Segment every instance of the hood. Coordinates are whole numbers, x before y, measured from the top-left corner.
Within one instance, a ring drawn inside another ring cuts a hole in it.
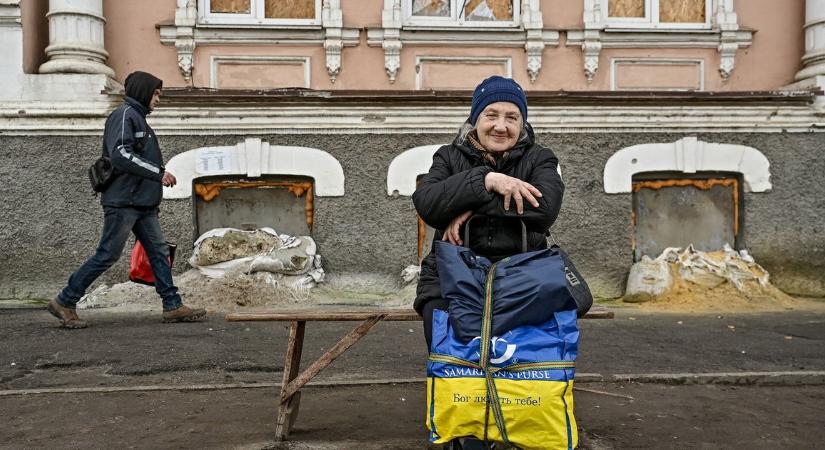
[[[124,83],[126,96],[132,98],[142,105],[148,110],[150,110],[150,104],[153,94],[156,89],[162,89],[162,80],[149,73],[140,71],[136,71],[127,76]]]

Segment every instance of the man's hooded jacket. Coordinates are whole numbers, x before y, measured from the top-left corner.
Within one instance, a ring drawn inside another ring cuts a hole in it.
[[[150,74],[143,72],[134,72],[128,76],[125,82],[126,96],[124,103],[111,113],[106,122],[103,140],[103,153],[109,156],[116,171],[114,180],[100,198],[103,206],[120,207],[153,208],[160,204],[162,197],[162,186],[161,181],[164,173],[163,160],[157,138],[145,118],[150,112],[150,104],[154,91],[162,88],[162,81]]]
[[[441,240],[445,229],[454,218],[468,211],[487,216],[485,220],[472,220],[468,240],[463,245],[494,261],[522,252],[522,233],[519,219],[525,224],[527,231],[527,252],[547,248],[546,236],[560,209],[564,187],[557,170],[558,160],[552,151],[535,143],[534,134],[529,123],[525,123],[524,132],[514,147],[494,163],[485,158],[481,152],[473,147],[466,135],[472,127],[468,120],[452,144],[443,146],[435,152],[431,169],[422,178],[412,198],[419,216],[436,231],[434,240]],[[539,207],[535,208],[525,200],[522,215],[516,212],[515,200],[511,202],[509,211],[504,210],[503,196],[494,192],[488,192],[485,187],[485,175],[494,171],[529,182],[543,194],[538,199]],[[422,262],[414,308],[420,312],[427,301],[443,298],[437,270],[434,246]]]

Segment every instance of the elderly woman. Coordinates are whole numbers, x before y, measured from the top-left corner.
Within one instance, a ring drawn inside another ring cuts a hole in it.
[[[493,76],[481,82],[474,91],[470,115],[451,145],[442,146],[434,155],[432,166],[413,195],[413,202],[420,217],[437,231],[435,238],[466,246],[493,262],[523,251],[520,219],[527,227],[527,251],[547,248],[546,236],[560,209],[564,187],[557,170],[558,160],[552,151],[537,144],[531,127],[527,121],[527,100],[522,88],[512,79]],[[422,263],[414,307],[423,318],[427,347],[431,349],[433,309],[448,310],[448,302],[443,299],[436,264],[435,252],[431,251]],[[475,214],[484,215],[483,220],[473,220],[468,242],[463,242],[463,229],[469,218]]]

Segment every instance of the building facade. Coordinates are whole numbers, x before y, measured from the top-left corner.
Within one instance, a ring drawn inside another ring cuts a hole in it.
[[[432,231],[419,221],[410,200],[418,176],[427,171],[435,148],[451,141],[468,114],[472,87],[492,74],[514,77],[527,91],[530,121],[540,143],[556,151],[567,190],[553,235],[572,256],[598,297],[621,297],[630,265],[644,254],[654,256],[666,246],[747,249],[772,275],[773,283],[792,294],[825,296],[825,186],[822,182],[825,115],[825,0],[218,0],[0,0],[0,170],[4,203],[0,217],[0,297],[51,297],[81,260],[93,251],[101,225],[98,201],[91,194],[84,172],[100,151],[103,121],[121,100],[123,79],[134,70],[148,71],[165,80],[162,104],[149,118],[179,185],[165,189],[161,220],[168,238],[180,246],[176,270],[184,270],[189,245],[199,233],[216,226],[271,227],[290,233],[312,233],[328,273],[395,276],[422,256]],[[125,280],[125,261],[104,280]]]

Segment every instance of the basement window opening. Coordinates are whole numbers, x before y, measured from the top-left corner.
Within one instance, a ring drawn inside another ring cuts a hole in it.
[[[644,254],[654,259],[669,247],[686,247],[692,244],[697,251],[720,251],[726,243],[736,250],[743,248],[743,184],[741,174],[717,172],[703,172],[694,174],[658,172],[635,174],[632,183],[632,245],[634,261],[639,261]]]
[[[219,175],[193,179],[193,217],[195,234],[194,239],[209,230],[229,227],[249,231],[265,227],[269,227],[280,233],[295,236],[312,235],[314,220],[314,181],[311,177],[271,175],[258,178],[238,176]]]

